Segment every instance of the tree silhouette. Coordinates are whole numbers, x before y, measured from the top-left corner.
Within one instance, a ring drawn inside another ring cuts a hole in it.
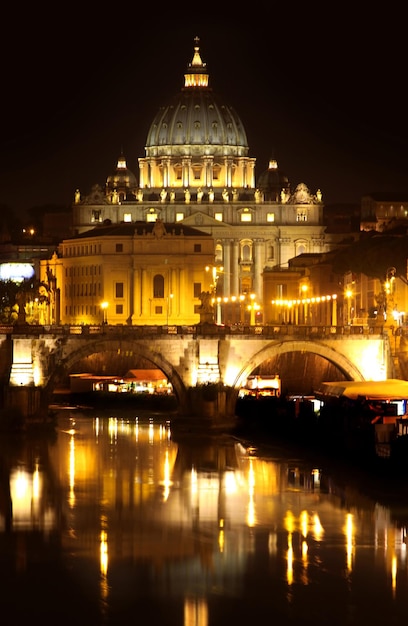
[[[392,267],[396,267],[396,275],[399,277],[406,277],[407,271],[408,245],[408,236],[396,236],[377,234],[364,236],[358,241],[345,248],[338,251],[333,258],[333,269],[335,273],[343,274],[350,271],[356,273],[362,273],[368,276],[384,280],[388,268]]]

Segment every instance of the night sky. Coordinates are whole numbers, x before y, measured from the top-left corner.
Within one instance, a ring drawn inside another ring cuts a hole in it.
[[[0,202],[22,215],[28,208],[45,204],[71,205],[76,187],[86,195],[96,183],[103,186],[123,149],[129,168],[138,174],[137,159],[143,155],[148,129],[159,106],[166,105],[183,86],[185,70],[193,55],[194,36],[200,37],[201,56],[208,66],[211,88],[236,110],[246,128],[251,156],[257,158],[257,176],[267,168],[270,157],[276,158],[293,187],[303,181],[314,194],[320,187],[325,203],[347,202],[360,204],[362,195],[376,191],[408,193],[408,107],[405,93],[407,48],[403,15],[387,15],[383,5],[377,11],[371,5],[369,16],[356,16],[356,5],[331,5],[328,14],[315,11],[308,6],[299,10],[294,2],[277,7],[270,3],[253,3],[254,14],[237,19],[238,5],[191,4],[191,17],[178,19],[155,4],[148,19],[140,13],[140,4],[123,2],[108,6],[100,4],[83,14],[75,4],[53,4],[53,14],[35,6],[8,8],[3,21],[3,36],[0,46],[2,65],[2,96],[3,126],[0,138]],[[180,4],[173,10],[185,15]]]

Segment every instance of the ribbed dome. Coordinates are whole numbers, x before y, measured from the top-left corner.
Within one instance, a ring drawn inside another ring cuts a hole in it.
[[[254,176],[255,160],[247,155],[249,151],[246,133],[238,114],[218,96],[214,94],[208,84],[209,80],[206,64],[202,62],[196,37],[193,58],[186,71],[184,86],[181,91],[168,105],[161,108],[155,116],[148,132],[144,158],[139,159],[139,183],[141,188],[148,188],[158,194],[162,190],[181,190],[185,193],[189,189],[210,193],[216,190],[231,189],[241,190],[254,188]]]
[[[178,154],[188,154],[192,151],[197,154],[196,146],[202,146],[204,154],[217,156],[222,155],[247,156],[248,152],[248,146],[246,132],[238,115],[232,107],[224,103],[212,90],[208,85],[208,75],[205,64],[201,61],[198,47],[196,44],[193,60],[189,65],[185,77],[185,85],[181,91],[168,106],[161,107],[152,123],[147,137],[146,148],[146,156],[156,156]]]
[[[169,106],[161,108],[154,119],[148,134],[146,147],[149,154],[149,148],[155,148],[155,155],[174,154],[172,147],[176,147],[176,153],[180,155],[180,147],[183,146],[182,154],[188,154],[190,150],[189,146],[205,146],[205,154],[245,156],[249,153],[246,134],[240,118],[233,109],[220,101],[209,88],[183,90]]]

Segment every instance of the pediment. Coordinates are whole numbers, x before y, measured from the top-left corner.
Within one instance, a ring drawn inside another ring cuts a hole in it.
[[[82,204],[91,205],[105,205],[109,203],[107,198],[102,188],[98,185],[94,185],[92,188],[91,193],[82,199]]]
[[[200,211],[188,216],[182,220],[183,225],[184,224],[195,228],[199,228],[205,226],[215,226],[220,227],[224,226],[227,227],[227,224],[224,223]]]

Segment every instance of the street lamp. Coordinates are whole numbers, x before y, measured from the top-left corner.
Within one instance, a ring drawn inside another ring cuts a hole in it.
[[[220,325],[221,325],[222,321],[221,312],[221,304],[222,300],[221,297],[217,297],[216,300],[216,306],[217,304],[216,311],[216,323]]]
[[[389,267],[386,271],[384,287],[385,296],[384,301],[384,310],[386,321],[388,318],[388,306],[389,302],[393,304],[393,298],[395,289],[396,269],[395,267]]]
[[[107,316],[107,311],[109,304],[107,301],[103,301],[100,306],[101,306],[103,321],[102,320],[103,325],[107,325],[108,321]]]
[[[255,324],[255,311],[257,308],[257,306],[255,302],[255,294],[251,293],[250,296],[251,304],[247,306],[250,312],[250,326],[254,326]]]
[[[309,299],[308,301],[307,294],[309,289],[309,285],[305,283],[302,283],[300,289],[302,302],[303,304],[303,323],[306,324],[308,323],[308,305],[310,301]]]
[[[346,301],[347,302],[346,307],[346,325],[347,325],[352,322],[351,321],[351,300],[353,295],[353,291],[351,289],[347,289],[345,293]]]
[[[217,289],[217,284],[219,276],[218,272],[222,272],[223,271],[223,267],[211,266],[206,266],[205,269],[206,273],[211,271],[212,282],[210,286],[211,291],[214,296],[215,296]]]

